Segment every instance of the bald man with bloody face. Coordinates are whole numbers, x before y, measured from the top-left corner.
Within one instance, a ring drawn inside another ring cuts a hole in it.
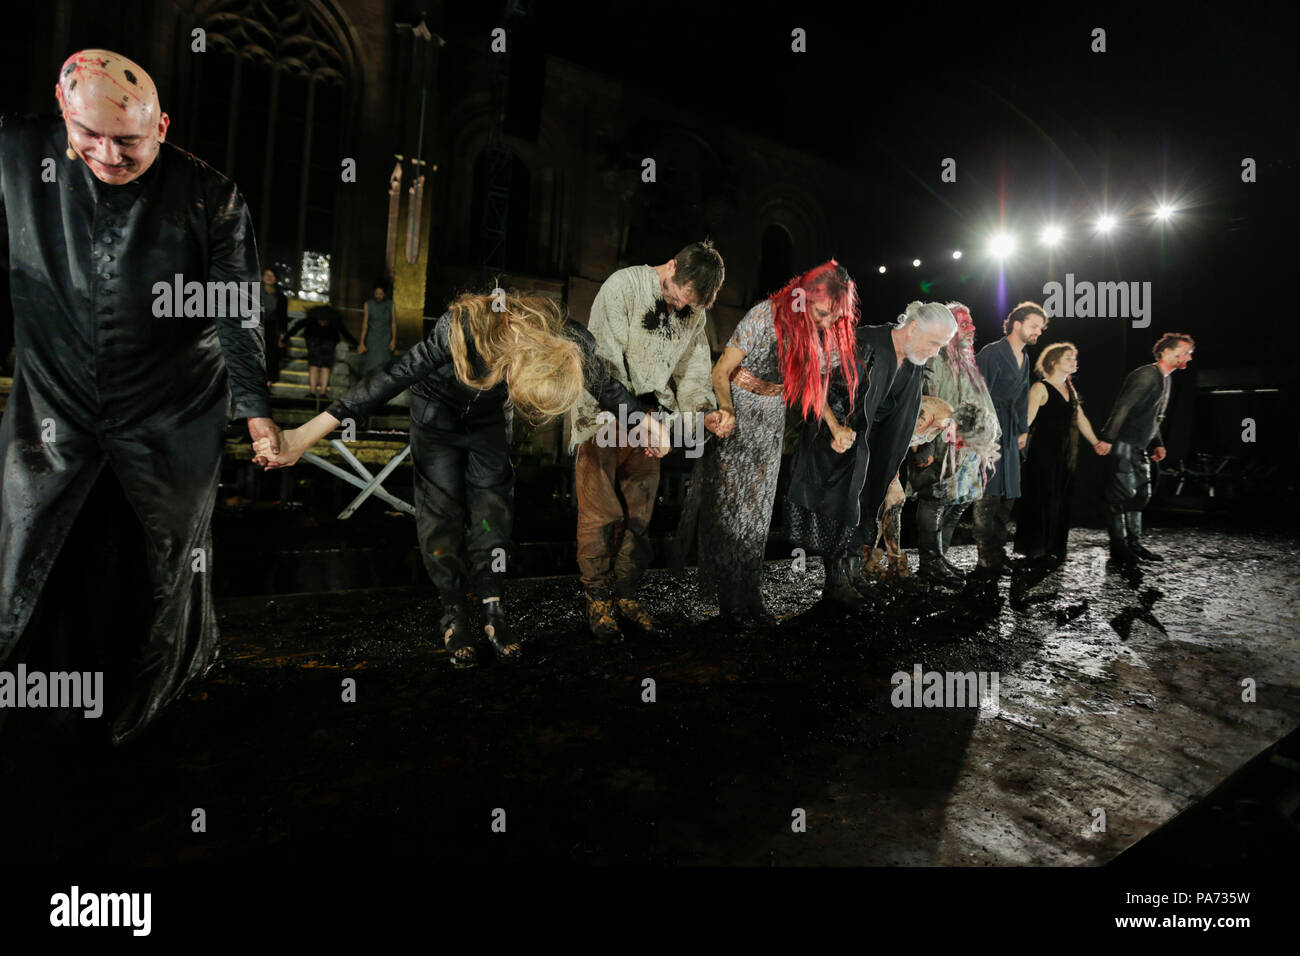
[[[249,212],[235,184],[201,161],[165,141],[169,123],[152,80],[140,66],[112,51],[86,50],[68,57],[54,86],[60,117],[0,117],[0,267],[9,273],[17,352],[13,386],[0,426],[0,667],[42,658],[42,647],[111,646],[122,668],[104,676],[107,718],[114,743],[136,735],[212,658],[218,639],[209,583],[213,560],[210,526],[228,417],[246,419],[252,438],[279,439],[270,415],[261,322],[236,309],[182,317],[158,308],[155,283],[257,283],[260,274]],[[87,527],[139,535],[142,567],[106,560],[94,566],[90,581],[52,573],[65,540],[94,541]],[[139,594],[137,615],[124,606],[101,609],[102,635],[65,634],[67,608],[76,606],[101,576],[121,575],[121,594]]]

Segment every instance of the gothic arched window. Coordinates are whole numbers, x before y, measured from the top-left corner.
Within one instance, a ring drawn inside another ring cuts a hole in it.
[[[186,148],[236,181],[252,213],[260,259],[287,268],[282,280],[284,287],[318,299],[328,298],[328,279],[323,290],[300,270],[306,256],[331,256],[336,233],[334,215],[340,181],[340,160],[348,154],[346,121],[352,106],[348,95],[353,69],[337,16],[324,4],[307,0],[218,0],[199,12],[198,23],[205,30],[207,53],[195,56],[191,115],[196,119]]]

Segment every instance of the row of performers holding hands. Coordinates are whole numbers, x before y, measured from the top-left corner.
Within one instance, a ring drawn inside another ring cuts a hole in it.
[[[1079,354],[1070,343],[1053,344],[1038,359],[1043,381],[1030,388],[1026,347],[1036,342],[1049,320],[1041,305],[1021,302],[1006,319],[1003,338],[974,355],[974,324],[965,305],[912,302],[892,325],[861,325],[855,282],[833,259],[800,275],[745,313],[713,367],[703,324],[721,283],[721,258],[709,243],[693,243],[665,265],[628,267],[610,276],[596,297],[586,329],[542,295],[465,295],[455,300],[422,342],[368,375],[322,413],[298,428],[254,441],[254,461],[268,468],[288,467],[348,418],[359,419],[409,387],[417,530],[423,562],[442,599],[441,635],[454,667],[473,666],[480,633],[501,661],[518,661],[521,648],[503,602],[503,575],[493,571],[493,557],[509,544],[513,514],[512,421],[515,411],[536,424],[567,414],[577,459],[578,556],[591,630],[599,637],[614,637],[623,628],[650,635],[659,626],[638,599],[637,588],[653,553],[646,533],[657,487],[659,459],[671,450],[672,423],[705,445],[693,472],[672,554],[677,569],[695,552],[702,592],[717,601],[727,622],[777,623],[763,604],[760,586],[789,408],[802,416],[781,532],[792,545],[825,558],[825,597],[855,609],[884,602],[882,564],[906,567],[896,536],[904,476],[917,498],[922,577],[939,586],[960,585],[962,573],[943,555],[958,520],[974,501],[981,576],[996,578],[1003,564],[1009,506],[1021,493],[1020,455],[1030,423],[1037,417],[1026,498],[1018,544],[1049,560],[1063,560],[1075,439],[1081,431],[1099,455],[1111,450],[1094,432],[1069,382]],[[641,422],[610,442],[600,412]],[[476,593],[481,620],[471,628],[467,592]],[[697,420],[713,438],[691,434]]]

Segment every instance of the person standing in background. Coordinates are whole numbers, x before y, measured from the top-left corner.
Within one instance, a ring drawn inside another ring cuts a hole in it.
[[[268,388],[279,380],[280,368],[288,323],[288,297],[279,290],[279,277],[277,272],[272,266],[265,266],[262,273],[262,283],[260,291],[262,323],[264,327]]]
[[[327,305],[311,308],[306,315],[289,329],[288,336],[291,337],[301,331],[307,344],[309,375],[309,394],[314,397],[326,397],[335,353],[340,336],[345,337],[354,348],[358,346],[357,339],[342,325],[342,318],[337,309]]]
[[[385,286],[381,283],[375,283],[372,299],[366,302],[363,311],[363,320],[358,354],[363,356],[359,374],[363,377],[392,358],[396,342],[396,319],[393,301],[387,297]]]

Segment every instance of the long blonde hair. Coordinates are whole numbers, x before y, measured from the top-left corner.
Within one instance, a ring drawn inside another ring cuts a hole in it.
[[[543,295],[505,294],[505,311],[492,310],[497,295],[463,294],[448,306],[451,315],[450,348],[458,380],[469,387],[486,391],[505,379],[512,403],[536,426],[567,412],[580,401],[584,388],[584,353],[578,344],[564,334],[565,319],[561,306]],[[475,377],[470,363],[462,319],[467,319],[473,346],[488,370],[483,376]]]

